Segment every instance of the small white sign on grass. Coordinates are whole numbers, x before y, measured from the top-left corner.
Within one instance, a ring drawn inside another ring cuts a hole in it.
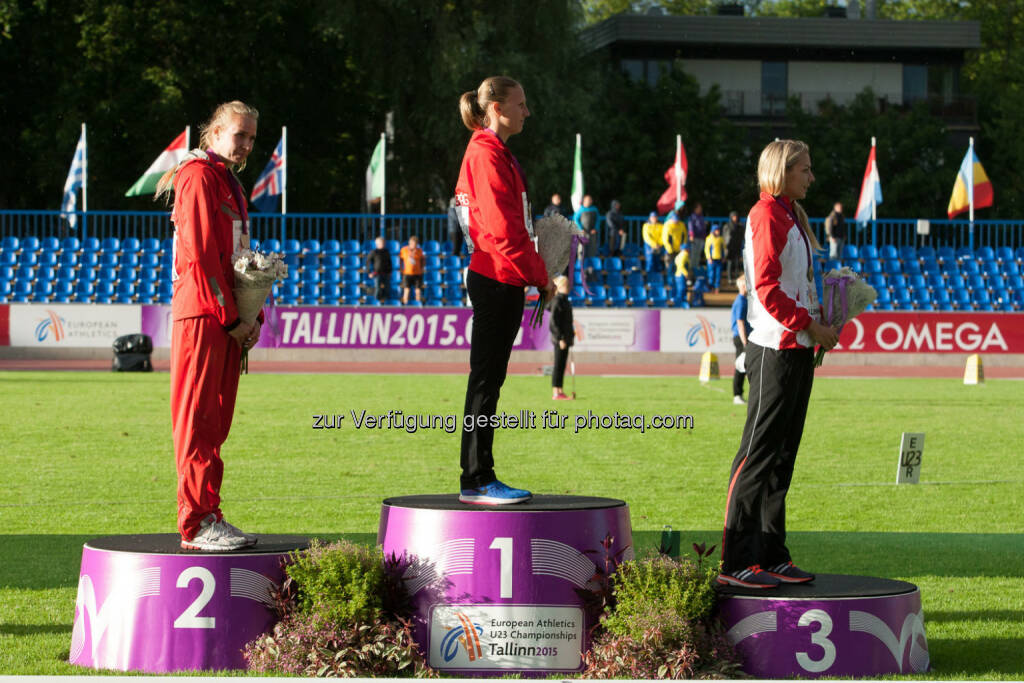
[[[897,477],[897,484],[908,483],[915,484],[919,483],[925,433],[911,433],[903,432],[901,440]]]

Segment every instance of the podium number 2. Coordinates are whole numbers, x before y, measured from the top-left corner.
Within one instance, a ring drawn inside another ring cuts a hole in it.
[[[827,670],[834,663],[836,656],[835,644],[827,638],[833,628],[832,618],[825,611],[818,609],[813,609],[802,614],[798,622],[798,626],[808,626],[815,623],[820,624],[820,628],[815,632],[811,634],[811,643],[819,647],[824,651],[821,659],[813,660],[806,652],[796,652],[796,658],[800,666],[806,671],[816,673]]]
[[[203,567],[195,566],[186,569],[177,577],[176,588],[187,588],[194,579],[199,579],[202,584],[202,590],[196,598],[173,623],[174,628],[194,628],[211,629],[215,628],[215,617],[203,617],[197,616],[212,598],[215,591],[216,581],[211,571]]]
[[[512,598],[512,567],[513,537],[495,537],[488,549],[494,550],[498,550],[500,554],[500,598]]]

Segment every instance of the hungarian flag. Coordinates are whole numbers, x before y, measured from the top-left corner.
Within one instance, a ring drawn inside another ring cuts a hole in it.
[[[855,217],[858,222],[866,222],[873,219],[877,213],[877,205],[882,203],[882,192],[876,158],[875,138],[872,138],[872,144],[862,183]]]
[[[677,208],[680,202],[684,202],[687,197],[685,186],[688,169],[688,165],[684,147],[681,141],[681,136],[677,136],[677,146],[674,164],[666,170],[664,177],[669,186],[657,202],[657,212],[664,214]]]
[[[571,204],[574,211],[578,211],[582,204],[583,197],[585,193],[582,169],[581,154],[581,136],[577,133],[574,160],[574,167],[571,194]]]
[[[163,151],[145,172],[125,194],[125,196],[136,196],[154,194],[159,180],[166,172],[174,169],[185,157],[188,152],[190,127],[186,127],[184,131],[172,141],[168,147]]]
[[[969,148],[963,160],[957,175],[947,211],[950,220],[960,213],[969,210],[972,221],[974,209],[993,206],[993,190],[992,185],[977,156],[974,151],[973,138],[970,138]]]

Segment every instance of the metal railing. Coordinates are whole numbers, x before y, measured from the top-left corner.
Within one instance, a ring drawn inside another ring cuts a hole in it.
[[[283,243],[286,239],[349,240],[365,241],[380,235],[403,242],[415,233],[421,241],[434,240],[442,242],[448,239],[447,214],[395,214],[382,216],[374,214],[254,214],[250,216],[253,236],[257,239],[277,238]],[[1024,246],[1024,220],[977,220],[972,224],[966,220],[931,219],[929,235],[918,234],[918,221],[914,219],[882,219],[861,225],[847,217],[848,243],[860,246],[865,244],[903,246],[961,247],[1004,246],[1016,248]],[[77,225],[72,228],[62,212],[35,210],[0,210],[0,238],[9,236],[64,237],[127,237],[163,239],[172,236],[173,228],[168,212],[156,211],[145,212],[103,211],[76,212]],[[628,242],[640,245],[644,216],[626,216]],[[824,219],[811,218],[811,225],[821,242],[825,244]],[[601,245],[606,240],[603,217],[597,225]],[[709,216],[708,225],[723,225],[728,218]]]

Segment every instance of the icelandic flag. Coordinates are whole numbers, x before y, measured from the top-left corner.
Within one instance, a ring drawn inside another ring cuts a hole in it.
[[[877,205],[882,203],[882,193],[876,158],[876,150],[874,137],[867,164],[863,178],[855,218],[858,222],[863,223],[872,220],[874,215],[877,215]]]
[[[278,197],[282,194],[284,187],[285,157],[282,137],[275,149],[273,155],[254,185],[250,198],[255,208],[262,212],[276,212],[278,208]]]
[[[75,229],[77,222],[77,216],[74,212],[77,204],[77,190],[83,189],[87,170],[86,130],[83,123],[82,131],[73,158],[64,188],[62,207],[62,217],[66,219],[71,227]]]
[[[688,170],[688,164],[684,147],[681,141],[681,136],[677,136],[677,146],[675,160],[672,166],[665,171],[664,177],[669,186],[659,199],[656,206],[659,213],[664,214],[679,208],[679,204],[687,199],[687,194],[685,186]]]
[[[965,211],[970,210],[973,221],[973,209],[993,206],[993,186],[974,151],[973,137],[958,172],[951,197],[948,205],[947,214],[950,219]]]
[[[576,142],[574,158],[574,167],[570,199],[574,211],[578,211],[582,205],[583,197],[585,193],[582,169],[581,135],[576,133]]]

